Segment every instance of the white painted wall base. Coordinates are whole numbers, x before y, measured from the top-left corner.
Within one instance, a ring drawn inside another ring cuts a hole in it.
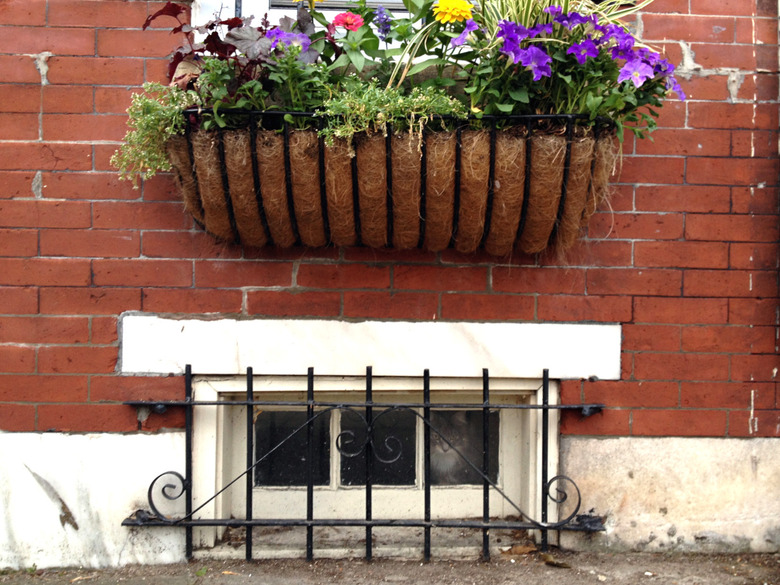
[[[184,560],[184,532],[177,529],[130,529],[120,525],[135,509],[148,509],[146,491],[155,476],[167,470],[183,471],[184,434],[177,432],[152,435],[89,434],[85,435],[14,433],[0,433],[0,568],[14,568],[73,566],[91,568],[132,564],[172,563]]]
[[[609,438],[561,437],[561,463],[563,471],[576,481],[583,495],[582,512],[594,509],[596,515],[605,516],[606,532],[588,536],[564,532],[561,544],[566,548],[604,550],[727,552],[780,552],[780,443],[777,439],[663,438]]]
[[[780,550],[780,442],[770,439],[609,438],[562,437],[561,471],[576,481],[583,495],[583,513],[593,508],[596,514],[606,516],[607,532],[589,536],[576,533],[563,533],[561,545],[570,549],[669,551],[740,551],[773,552]],[[174,432],[154,435],[89,435],[0,433],[0,568],[75,566],[93,567],[180,562],[184,560],[184,530],[122,527],[120,522],[138,508],[147,508],[146,491],[151,480],[165,470],[182,470],[183,434]],[[60,522],[64,502],[79,530],[65,518]]]

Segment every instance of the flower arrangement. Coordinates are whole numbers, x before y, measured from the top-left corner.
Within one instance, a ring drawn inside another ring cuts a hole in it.
[[[182,133],[185,120],[196,130],[207,132],[239,128],[254,124],[263,131],[279,131],[270,114],[276,111],[292,129],[316,129],[330,147],[345,145],[351,157],[356,152],[354,137],[409,131],[417,136],[418,152],[424,131],[498,129],[521,134],[531,127],[521,117],[536,117],[535,125],[556,134],[553,116],[574,114],[578,137],[607,120],[621,142],[627,129],[643,139],[656,127],[657,110],[671,93],[685,99],[670,62],[638,40],[623,21],[654,0],[403,0],[406,12],[395,14],[383,6],[369,7],[365,0],[356,0],[348,10],[329,17],[317,9],[316,0],[298,4],[296,18],[284,17],[275,25],[264,17],[254,26],[252,17],[217,19],[200,26],[188,25],[185,7],[171,2],[147,19],[144,28],[160,17],[173,17],[185,41],[171,58],[169,86],[146,84],[146,93],[134,96],[126,142],[112,160],[123,178],[143,178],[171,168],[171,145]],[[301,241],[294,224],[283,241]],[[391,237],[388,226],[376,245],[385,245]],[[264,225],[265,240],[280,241]],[[240,114],[249,111],[262,113],[260,119]],[[203,204],[194,204],[203,220]]]

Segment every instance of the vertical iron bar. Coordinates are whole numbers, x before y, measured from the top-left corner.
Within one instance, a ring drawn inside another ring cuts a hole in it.
[[[426,523],[424,529],[424,562],[430,561],[431,553],[431,529],[430,525],[431,515],[431,491],[430,480],[431,476],[430,443],[430,372],[425,368],[423,381],[424,417],[423,441],[424,459],[423,479],[424,487],[424,519]]]
[[[283,149],[284,159],[285,181],[287,204],[292,229],[296,245],[301,245],[300,233],[298,229],[297,218],[295,211],[293,187],[292,188],[291,167],[290,140],[290,130],[288,120],[283,120]]]
[[[185,401],[187,404],[185,408],[185,488],[186,495],[185,510],[186,518],[191,519],[193,507],[192,480],[192,448],[193,426],[192,383],[192,372],[191,365],[187,364],[185,368]],[[185,545],[185,553],[187,559],[191,559],[193,555],[193,528],[189,524],[186,528]]]
[[[541,520],[542,524],[546,524],[548,520],[548,457],[549,405],[549,370],[544,368],[543,375],[542,396],[543,400],[542,417],[542,444],[541,448],[542,452],[541,457]],[[548,530],[544,527],[541,531],[541,545],[542,551],[548,551]]]
[[[372,366],[366,366],[366,392],[365,397],[366,407],[365,412],[367,427],[367,433],[365,451],[366,476],[365,505],[365,515],[368,522],[372,521],[372,493],[373,471],[373,450],[372,446],[373,434],[372,383]],[[369,522],[366,527],[365,531],[366,549],[365,557],[367,561],[372,560],[372,528]]]
[[[237,244],[241,243],[240,237],[235,216],[235,211],[232,202],[232,198],[230,192],[230,184],[228,176],[225,156],[224,135],[222,131],[217,132],[218,154],[220,165],[222,185],[226,209],[233,238],[233,243]]]
[[[451,238],[449,246],[454,247],[456,242],[459,224],[460,197],[461,193],[461,175],[462,153],[462,128],[459,124],[456,130],[456,141],[455,145],[456,149],[455,164],[454,205],[453,222],[453,226]]]
[[[274,242],[268,224],[262,197],[262,187],[259,172],[259,166],[257,148],[257,130],[258,124],[255,113],[253,111],[250,115],[250,148],[251,154],[253,182],[255,193],[255,197],[258,214],[260,218],[262,227],[270,243]]]
[[[483,449],[482,472],[485,477],[483,477],[483,523],[489,523],[490,519],[490,484],[488,480],[490,454],[489,443],[489,405],[490,401],[489,394],[489,381],[488,368],[483,368],[483,402],[482,415],[483,437]],[[486,562],[490,560],[489,533],[489,527],[483,527],[482,560]]]
[[[387,223],[387,237],[386,244],[389,248],[393,246],[394,222],[393,214],[394,210],[392,175],[392,146],[394,134],[394,129],[391,123],[385,138],[386,162],[386,184],[387,188],[386,197]]]
[[[355,155],[351,157],[351,176],[353,203],[353,220],[355,225],[356,239],[356,245],[361,247],[362,243],[360,213],[360,201],[358,175],[358,153],[354,137],[350,139],[351,141],[351,147],[355,153]]]
[[[330,244],[331,236],[328,209],[326,181],[325,150],[326,147],[324,139],[320,134],[318,141],[318,167],[320,179],[320,202],[322,210],[323,226],[325,234],[326,244]],[[318,123],[318,129],[320,130],[324,127],[325,119],[320,117]]]
[[[480,246],[484,246],[490,231],[492,218],[492,213],[495,191],[495,175],[496,153],[496,122],[494,118],[490,123],[489,162],[489,168],[488,189],[485,216],[485,220],[482,237],[481,236]]]
[[[313,436],[314,396],[314,371],[313,367],[309,367],[307,377],[307,512],[307,521],[311,522],[313,519],[313,476],[314,454]],[[306,547],[306,559],[310,562],[313,558],[313,528],[312,524],[307,524]]]
[[[248,403],[246,407],[246,431],[247,435],[246,446],[246,459],[248,471],[246,475],[246,509],[245,514],[248,521],[253,519],[253,507],[254,465],[255,460],[254,451],[254,408],[252,404],[254,399],[253,382],[253,369],[249,366],[246,371],[246,399]],[[252,549],[252,526],[247,524],[245,534],[245,557],[247,561],[251,561],[253,556]]]
[[[554,224],[548,240],[548,245],[552,245],[556,239],[559,227],[564,214],[567,197],[568,183],[570,171],[574,132],[574,122],[573,118],[569,117],[566,123],[566,142],[562,184],[561,191],[561,195],[556,215],[556,220]]]
[[[427,152],[425,134],[424,128],[421,135],[420,154],[420,167],[421,171],[420,184],[420,232],[418,242],[418,248],[423,248],[425,239],[426,219],[426,205],[427,161]]]

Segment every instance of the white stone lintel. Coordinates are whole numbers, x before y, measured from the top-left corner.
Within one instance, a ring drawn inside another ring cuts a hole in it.
[[[120,331],[120,372],[124,374],[181,374],[189,363],[197,374],[229,375],[243,373],[250,366],[257,375],[303,375],[310,366],[319,375],[361,375],[369,364],[377,376],[419,376],[427,367],[433,376],[479,377],[484,367],[495,377],[540,378],[545,368],[554,379],[577,379],[595,377],[606,380],[620,379],[621,326],[616,324],[431,322],[245,319],[180,319],[146,314],[128,313],[122,316]]]

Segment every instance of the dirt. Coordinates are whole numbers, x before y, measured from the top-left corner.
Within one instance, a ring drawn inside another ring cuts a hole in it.
[[[93,585],[123,584],[134,585],[157,583],[168,585],[281,585],[334,583],[344,585],[364,585],[382,583],[410,583],[432,585],[520,584],[525,585],[579,585],[604,583],[616,585],[780,585],[780,554],[707,555],[702,554],[596,553],[579,553],[554,550],[549,556],[536,551],[524,552],[518,549],[516,554],[501,554],[489,562],[465,561],[421,561],[363,560],[282,560],[247,562],[241,561],[211,561],[197,560],[187,564],[132,566],[116,569],[31,569],[20,571],[0,571],[0,583],[12,585],[66,583]]]

